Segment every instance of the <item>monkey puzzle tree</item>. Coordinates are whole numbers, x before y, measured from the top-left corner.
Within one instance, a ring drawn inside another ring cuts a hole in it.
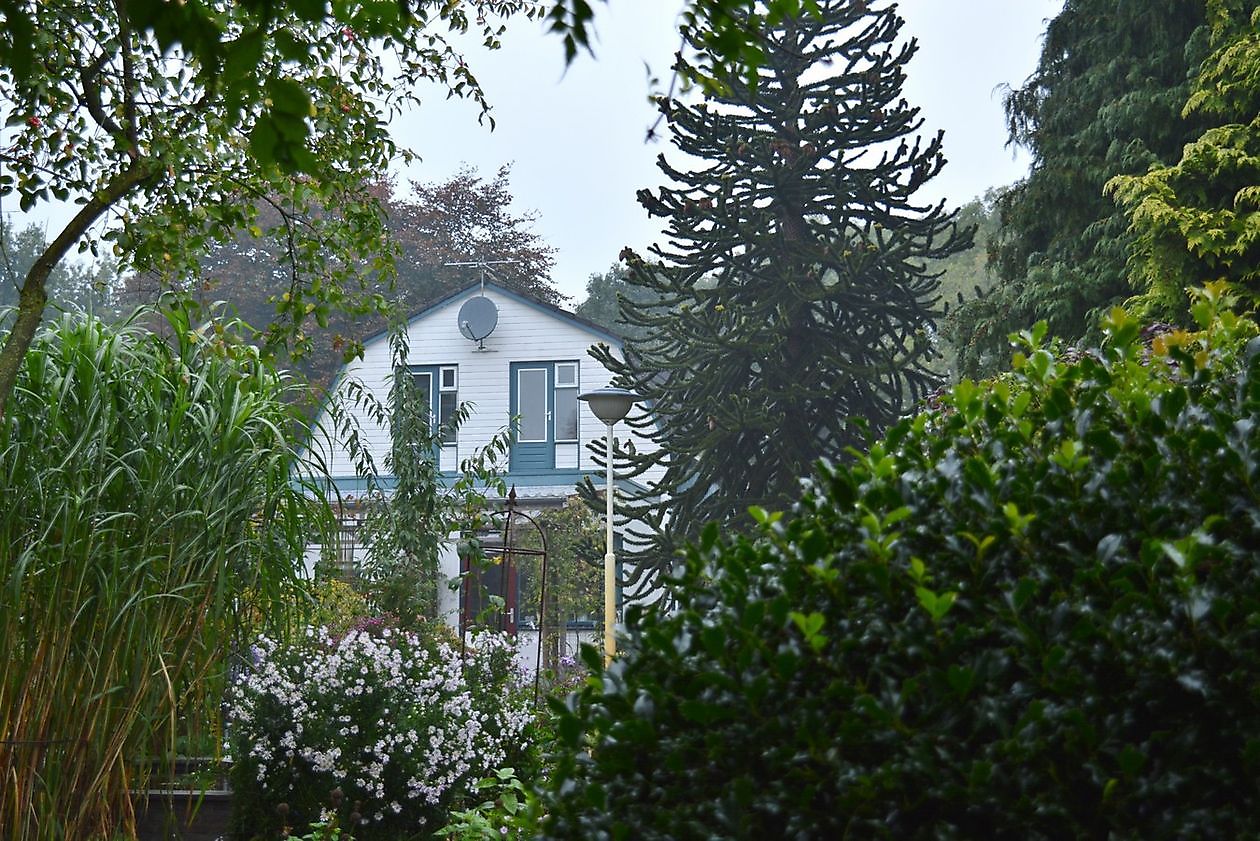
[[[639,420],[662,447],[656,453],[624,454],[635,477],[663,465],[662,496],[634,495],[625,513],[645,522],[652,535],[629,585],[649,584],[673,556],[673,548],[707,521],[737,522],[749,506],[782,507],[797,493],[798,479],[820,457],[837,457],[864,438],[863,424],[880,430],[902,414],[937,381],[925,364],[932,357],[937,278],[925,262],[958,251],[968,240],[944,208],[915,201],[914,193],[944,165],[939,133],[925,143],[915,136],[923,121],[901,95],[905,68],[917,44],[897,41],[902,22],[893,5],[851,0],[825,0],[812,12],[782,20],[766,31],[756,87],[736,75],[725,80],[725,92],[696,105],[661,101],[674,143],[691,168],[677,168],[662,156],[660,169],[676,185],[639,193],[646,210],[667,220],[669,245],[652,249],[660,264],[626,251],[632,283],[654,293],[651,307],[623,298],[623,319],[646,333],[628,341],[624,363],[603,349],[597,355],[623,385],[651,401],[653,420]]]

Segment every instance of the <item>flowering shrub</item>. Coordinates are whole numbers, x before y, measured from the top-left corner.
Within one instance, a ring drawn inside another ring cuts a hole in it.
[[[475,791],[476,782],[517,756],[531,716],[510,640],[497,634],[475,634],[463,656],[458,643],[382,627],[374,632],[354,629],[338,640],[323,629],[310,631],[297,645],[280,645],[263,637],[253,649],[253,667],[240,678],[229,700],[228,719],[237,805],[234,820],[238,838],[277,837],[283,822],[274,810],[285,803],[287,823],[297,827],[331,816],[326,812],[327,792],[339,786],[344,793],[342,825],[358,839],[423,837],[444,823],[447,809]],[[362,814],[362,827],[349,827],[344,820],[352,810]]]

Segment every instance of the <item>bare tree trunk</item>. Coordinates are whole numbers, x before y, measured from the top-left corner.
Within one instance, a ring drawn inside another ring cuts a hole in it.
[[[106,211],[135,188],[160,170],[155,162],[137,159],[117,175],[101,190],[96,192],[33,264],[25,278],[19,294],[19,304],[15,321],[0,353],[0,418],[4,417],[8,400],[13,390],[21,364],[39,326],[47,301],[46,283],[52,271],[69,250]]]

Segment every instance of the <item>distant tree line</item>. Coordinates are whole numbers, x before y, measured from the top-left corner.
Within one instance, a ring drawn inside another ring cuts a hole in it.
[[[396,273],[367,274],[371,280],[357,305],[348,301],[314,304],[301,332],[306,348],[299,355],[280,347],[276,362],[304,374],[318,396],[347,356],[357,353],[363,339],[388,327],[389,312],[406,315],[478,279],[478,268],[447,263],[512,260],[490,267],[494,281],[553,304],[563,300],[551,281],[555,250],[533,229],[536,213],[513,211],[509,167],[504,166],[488,179],[469,166],[442,182],[411,181],[404,190],[388,179],[368,186],[382,206],[390,242],[381,244],[382,251],[396,249]],[[110,260],[64,262],[54,270],[49,286],[53,307],[89,308],[108,318],[119,317],[173,289],[202,305],[206,312],[219,305],[257,331],[260,340],[296,277],[285,249],[265,230],[287,224],[278,212],[263,204],[254,227],[207,249],[195,279],[176,282],[150,271],[118,273]],[[33,226],[16,232],[0,225],[0,307],[15,304],[22,279],[46,244],[41,230]]]
[[[1254,0],[1069,0],[1047,28],[1038,67],[1022,86],[1008,90],[1004,101],[1011,141],[1032,153],[1031,174],[996,197],[997,230],[989,246],[993,288],[955,310],[949,326],[962,372],[973,376],[1001,369],[1008,361],[1007,334],[1046,319],[1053,335],[1071,343],[1091,338],[1103,310],[1126,302],[1146,318],[1188,323],[1188,287],[1224,277],[1239,284],[1241,292],[1254,287],[1258,262],[1256,250],[1258,161],[1257,4]]]

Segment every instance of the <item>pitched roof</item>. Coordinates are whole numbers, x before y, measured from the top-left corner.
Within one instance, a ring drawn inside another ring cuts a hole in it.
[[[620,348],[624,346],[624,337],[593,321],[526,293],[508,288],[498,283],[486,280],[484,286],[526,305],[568,322]],[[407,317],[408,328],[416,322],[464,296],[471,291],[482,288],[482,281],[475,281],[427,304]],[[385,328],[363,339],[363,345],[366,346],[386,336],[389,332],[389,328]]]

